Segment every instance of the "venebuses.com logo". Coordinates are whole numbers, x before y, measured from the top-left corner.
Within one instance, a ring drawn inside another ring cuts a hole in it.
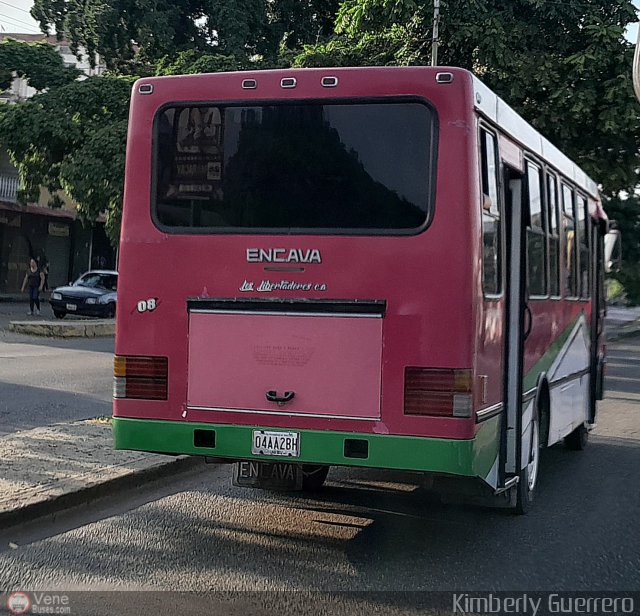
[[[6,605],[9,611],[13,614],[24,614],[28,613],[31,607],[31,600],[28,594],[21,592],[13,592],[7,598]]]
[[[45,614],[66,615],[71,614],[70,599],[67,594],[52,592],[28,592],[17,591],[9,594],[6,600],[6,606],[10,614],[20,615],[25,614]]]

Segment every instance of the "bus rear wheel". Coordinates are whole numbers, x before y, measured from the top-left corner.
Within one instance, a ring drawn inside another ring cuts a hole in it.
[[[310,465],[303,465],[302,468],[303,477],[302,488],[305,491],[316,491],[321,489],[327,477],[330,466]]]
[[[540,455],[540,424],[538,411],[532,417],[530,450],[529,463],[520,471],[519,480],[515,488],[516,492],[516,499],[515,512],[519,515],[525,514],[530,510],[533,501],[539,473]]]

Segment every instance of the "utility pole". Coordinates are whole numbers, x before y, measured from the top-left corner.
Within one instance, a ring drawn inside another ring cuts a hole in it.
[[[637,98],[640,100],[640,23],[638,26],[638,33],[634,56],[633,69],[633,80],[634,90]]]
[[[438,30],[440,15],[440,0],[434,0],[433,32],[432,44],[431,65],[436,67],[438,64],[438,56],[439,34]]]

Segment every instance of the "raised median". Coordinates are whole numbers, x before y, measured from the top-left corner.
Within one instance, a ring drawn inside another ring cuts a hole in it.
[[[115,320],[111,319],[98,319],[100,320],[48,321],[30,321],[26,320],[22,321],[11,321],[9,324],[9,331],[21,334],[39,336],[68,338],[89,337],[106,337],[115,335]]]

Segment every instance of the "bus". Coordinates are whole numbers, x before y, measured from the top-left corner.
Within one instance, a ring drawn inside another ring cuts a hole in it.
[[[433,491],[491,502],[523,514],[530,508],[538,483],[541,449],[562,441],[571,449],[582,450],[596,419],[596,401],[602,398],[605,363],[604,238],[609,228],[596,183],[469,71],[445,67],[374,67],[256,71],[146,78],[134,84],[131,102],[120,249],[113,424],[116,449],[199,456],[233,464],[235,484],[256,487],[317,490],[332,466],[414,471]]]

